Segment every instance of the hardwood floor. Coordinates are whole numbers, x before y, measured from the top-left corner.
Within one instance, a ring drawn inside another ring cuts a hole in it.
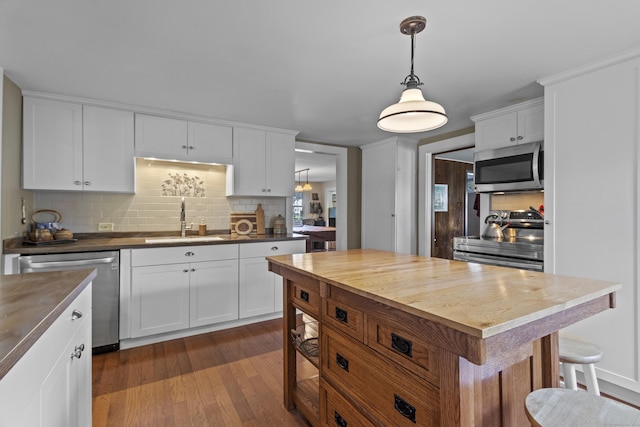
[[[116,352],[93,356],[93,426],[309,426],[298,412],[289,413],[283,406],[282,319],[250,325]]]

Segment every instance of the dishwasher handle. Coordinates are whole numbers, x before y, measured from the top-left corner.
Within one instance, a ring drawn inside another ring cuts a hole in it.
[[[98,264],[109,264],[115,262],[115,257],[107,257],[103,258],[97,258],[80,260],[58,261],[33,262],[29,261],[24,264],[23,267],[34,269],[38,269],[56,267],[88,266]]]

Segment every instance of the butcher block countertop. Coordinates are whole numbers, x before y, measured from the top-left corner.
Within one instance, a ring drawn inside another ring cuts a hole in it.
[[[610,295],[614,306],[613,296],[615,291],[621,289],[621,285],[617,283],[499,267],[373,250],[351,250],[267,257],[276,273],[278,265],[351,292],[480,339],[485,339],[547,317],[603,296]]]
[[[142,248],[200,245],[208,245],[263,242],[307,239],[307,236],[295,234],[279,235],[270,234],[260,235],[235,235],[227,233],[209,233],[206,237],[218,236],[222,240],[204,240],[192,234],[188,241],[160,242],[147,243],[146,239],[171,237],[179,238],[179,234],[163,232],[148,232],[144,233],[128,232],[94,233],[84,233],[76,234],[77,241],[59,244],[43,243],[36,245],[24,243],[21,238],[8,239],[3,242],[3,253],[27,255],[84,252]]]
[[[49,327],[96,276],[96,271],[91,269],[73,270],[0,276],[0,380],[4,377],[15,364],[43,334]]]

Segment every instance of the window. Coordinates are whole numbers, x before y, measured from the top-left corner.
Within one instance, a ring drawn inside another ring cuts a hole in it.
[[[296,192],[294,194],[292,206],[293,208],[293,226],[302,226],[303,212],[303,192]]]

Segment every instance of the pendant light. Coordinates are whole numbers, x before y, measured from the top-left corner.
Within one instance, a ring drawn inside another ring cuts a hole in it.
[[[401,84],[406,87],[401,96],[399,102],[384,109],[380,115],[377,125],[382,130],[399,133],[410,133],[427,131],[439,128],[447,123],[448,118],[443,107],[435,102],[425,100],[419,87],[423,84],[414,73],[414,63],[415,35],[423,30],[426,26],[426,18],[419,16],[414,16],[401,21],[400,30],[402,34],[411,35],[411,66],[410,73]]]
[[[312,190],[312,186],[309,184],[308,179],[308,173],[309,169],[306,169],[307,175],[306,183],[303,187],[303,191],[310,191]]]
[[[301,171],[298,171],[298,179],[297,184],[294,190],[296,192],[301,192],[303,191],[303,187],[301,185],[300,181],[300,177]]]

